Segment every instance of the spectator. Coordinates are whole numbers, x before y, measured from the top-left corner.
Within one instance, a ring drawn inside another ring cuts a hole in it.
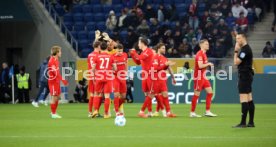
[[[149,3],[147,6],[147,9],[145,11],[145,17],[148,21],[149,20],[152,18],[157,18],[156,12]]]
[[[143,10],[145,10],[147,5],[146,1],[144,0],[137,0],[136,7],[138,7],[142,9]]]
[[[5,103],[7,102],[5,98],[6,93],[11,99],[11,92],[10,88],[11,86],[9,76],[9,68],[7,63],[5,62],[3,63],[2,64],[2,69],[0,73],[0,77],[1,75],[0,80],[0,102]]]
[[[128,29],[127,31],[128,33],[126,38],[125,47],[127,49],[133,48],[133,45],[137,42],[138,38],[138,37],[134,31],[132,30],[134,29]]]
[[[182,37],[181,32],[180,30],[176,30],[173,37],[174,42],[176,46],[179,46],[182,40],[180,39],[182,39],[181,35]]]
[[[181,56],[181,57],[190,58],[192,55],[192,49],[190,44],[189,44],[187,39],[185,37],[180,45],[179,44],[178,50]]]
[[[120,35],[119,34],[118,30],[116,29],[114,29],[112,34],[111,37],[113,40],[113,41],[118,42],[122,42],[122,39]]]
[[[154,33],[158,28],[159,30],[159,25],[157,19],[155,18],[151,18],[150,21],[150,32],[151,34]]]
[[[149,35],[150,29],[149,25],[148,25],[146,20],[145,19],[141,21],[143,22],[137,27],[137,31],[141,37],[141,35],[148,36]]]
[[[225,25],[225,20],[224,19],[220,19],[219,22],[218,26],[217,24],[217,28],[219,31],[219,33],[222,33],[222,31],[226,30],[227,32],[228,28],[226,24]]]
[[[159,40],[161,37],[160,32],[159,34],[159,30],[156,30],[153,34],[152,33],[150,37],[151,43],[152,46],[156,45],[159,41]]]
[[[185,35],[185,38],[187,38],[187,41],[190,42],[193,40],[191,39],[195,37],[195,33],[193,29],[188,30],[190,31]]]
[[[165,14],[164,10],[164,6],[163,5],[159,5],[158,11],[157,12],[157,16],[158,22],[162,22],[165,20],[165,16],[164,12]]]
[[[81,80],[80,80],[77,85],[75,89],[74,98],[76,102],[81,102],[79,103],[83,102],[87,102],[87,87],[88,89],[87,80],[85,79]]]
[[[64,9],[66,12],[71,11],[73,4],[73,0],[60,0],[61,5],[65,8]]]
[[[128,14],[126,18],[125,18],[123,22],[124,24],[124,26],[133,27],[131,28],[136,28],[139,24],[139,20],[136,14],[136,11],[133,10],[129,13],[131,14]]]
[[[189,9],[189,24],[191,28],[196,29],[197,29],[199,25],[199,21],[197,15],[197,0],[193,0],[192,4],[190,4]]]
[[[168,55],[167,56],[171,58],[180,58],[181,57],[177,50],[172,48],[169,48],[168,51]]]
[[[223,3],[221,8],[220,9],[221,14],[222,12],[223,17],[227,17],[229,12],[230,12],[230,8],[229,8],[227,3],[225,3],[227,2]]]
[[[214,57],[219,58],[221,58],[225,56],[225,49],[223,45],[218,41],[215,43],[214,52]]]
[[[237,31],[238,30],[244,32],[246,32],[248,27],[248,21],[247,17],[244,16],[244,13],[241,13],[240,16],[240,18],[236,20]]]
[[[232,13],[235,18],[239,18],[241,13],[243,12],[244,13],[244,17],[247,17],[248,11],[242,6],[238,3],[236,2],[232,7]]]
[[[196,37],[197,42],[198,42],[204,38],[202,29],[199,28],[197,32]]]
[[[274,58],[275,56],[275,50],[271,44],[271,43],[269,40],[267,43],[266,41],[266,45],[263,50],[262,54],[263,58]]]
[[[236,22],[236,18],[233,16],[231,12],[230,13],[229,11],[228,16],[225,20],[227,25],[229,29],[233,29],[233,27],[234,27]]]
[[[29,73],[27,73],[25,72],[25,68],[24,66],[20,68],[20,73],[16,75],[15,82],[17,86],[18,90],[17,97],[19,101],[19,103],[29,103],[29,92],[31,89],[31,79]]]
[[[127,27],[123,25],[125,24],[123,23],[125,19],[127,16],[127,9],[122,9],[121,11],[121,15],[118,20],[118,29],[123,29],[121,28]]]
[[[173,21],[177,21],[178,19],[178,13],[176,9],[176,7],[173,3],[173,5],[171,5],[171,7],[169,11],[170,16],[169,20],[170,22]]]
[[[276,28],[276,0],[273,1],[274,9],[274,19],[272,23],[272,29],[271,27],[272,32],[274,32]]]
[[[106,21],[106,27],[107,29],[112,31],[116,28],[117,20],[115,13],[112,9],[109,13],[109,15]]]
[[[194,52],[194,49],[198,46],[198,42],[196,38],[193,38],[191,44],[191,48]]]

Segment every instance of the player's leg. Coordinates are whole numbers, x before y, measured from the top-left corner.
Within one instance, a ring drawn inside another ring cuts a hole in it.
[[[255,105],[253,101],[252,94],[253,93],[249,93],[248,95],[248,99],[249,111],[249,124],[248,122],[247,127],[255,127],[254,120],[255,109]]]
[[[210,83],[209,80],[205,80],[203,87],[204,87],[207,94],[206,95],[206,111],[205,116],[212,117],[216,117],[217,115],[212,113],[210,110],[211,106],[212,99],[213,95],[213,91]]]
[[[109,114],[111,101],[110,96],[110,95],[112,91],[113,85],[112,86],[112,81],[107,80],[104,84],[103,89],[105,101],[104,99],[104,118],[110,118],[111,116],[111,114]]]
[[[191,104],[191,108],[190,117],[201,117],[201,116],[196,114],[195,111],[197,103],[198,100],[203,86],[203,80],[195,79],[194,82],[194,93]]]
[[[60,85],[58,84],[49,84],[50,95],[51,97],[50,103],[51,113],[51,117],[55,119],[57,118],[61,118],[61,116],[59,116],[56,112],[58,106],[58,102],[60,95],[61,91],[60,90]]]
[[[89,97],[88,106],[88,117],[92,117],[93,102],[94,96],[94,85],[93,81],[89,81],[88,90]]]
[[[122,80],[120,80],[120,85],[119,85],[120,87],[119,92],[120,90],[120,98],[119,109],[120,113],[123,113],[124,115],[124,107],[123,103],[125,103],[126,99],[127,87],[126,80],[124,79]]]
[[[234,127],[242,128],[246,127],[246,122],[247,114],[249,110],[248,99],[248,94],[244,93],[240,93],[239,96],[240,96],[241,110],[242,113],[241,118],[241,122],[236,126]]]
[[[103,90],[103,85],[102,81],[99,81],[99,80],[95,82],[95,87],[94,91],[95,89],[95,94],[93,100],[93,104],[94,110],[92,114],[92,118],[96,117],[97,115],[98,117],[100,105],[102,99],[102,95],[101,94]]]
[[[147,107],[148,103],[150,103],[151,99],[148,95],[149,89],[147,85],[147,83],[146,79],[142,79],[142,89],[144,93],[145,97],[144,103],[143,104],[141,108],[139,114],[138,112],[138,116],[143,118],[147,118],[147,116],[144,112]]]
[[[166,90],[167,91],[163,91],[161,95],[164,106],[166,110],[167,111],[162,111],[164,117],[167,117],[172,118],[177,116],[171,112],[171,109],[168,96],[168,91]],[[163,113],[166,112],[165,114]]]

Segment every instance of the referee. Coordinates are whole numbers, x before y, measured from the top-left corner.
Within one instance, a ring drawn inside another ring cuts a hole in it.
[[[234,57],[234,64],[238,66],[238,87],[240,99],[242,115],[240,124],[239,124],[233,127],[237,128],[254,127],[255,127],[254,122],[254,114],[255,108],[254,103],[252,97],[252,84],[253,80],[254,72],[252,68],[253,56],[251,48],[248,44],[246,38],[245,34],[241,33],[238,33],[236,37],[236,41]],[[249,122],[246,126],[246,122],[247,114],[249,111]]]

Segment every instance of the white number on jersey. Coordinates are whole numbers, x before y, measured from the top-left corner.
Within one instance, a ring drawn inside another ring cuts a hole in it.
[[[109,65],[109,58],[100,58],[101,64],[100,65],[100,69],[107,69]]]

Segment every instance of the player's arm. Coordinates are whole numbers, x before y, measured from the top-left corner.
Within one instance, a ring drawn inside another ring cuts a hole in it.
[[[172,79],[172,83],[175,84],[176,84],[175,78],[173,72],[172,68],[170,67],[168,67],[168,70],[170,74]]]
[[[209,66],[214,66],[213,63],[207,62],[209,63],[204,64],[202,60],[200,61],[198,61],[198,65],[200,69],[203,69]]]
[[[240,47],[238,43],[237,42],[235,46],[234,59],[234,65],[237,65],[241,64],[242,60],[238,57],[238,52],[240,49]],[[241,56],[243,56],[241,52],[240,55]],[[243,54],[244,54],[244,53],[243,52]]]
[[[98,30],[96,30],[95,33],[95,40],[93,41],[98,41],[101,37],[101,32]]]
[[[130,52],[131,57],[136,64],[139,65],[141,64],[139,57],[139,56],[135,50],[136,49],[131,49]]]
[[[117,67],[116,63],[113,63],[112,66],[114,71],[117,71]]]

